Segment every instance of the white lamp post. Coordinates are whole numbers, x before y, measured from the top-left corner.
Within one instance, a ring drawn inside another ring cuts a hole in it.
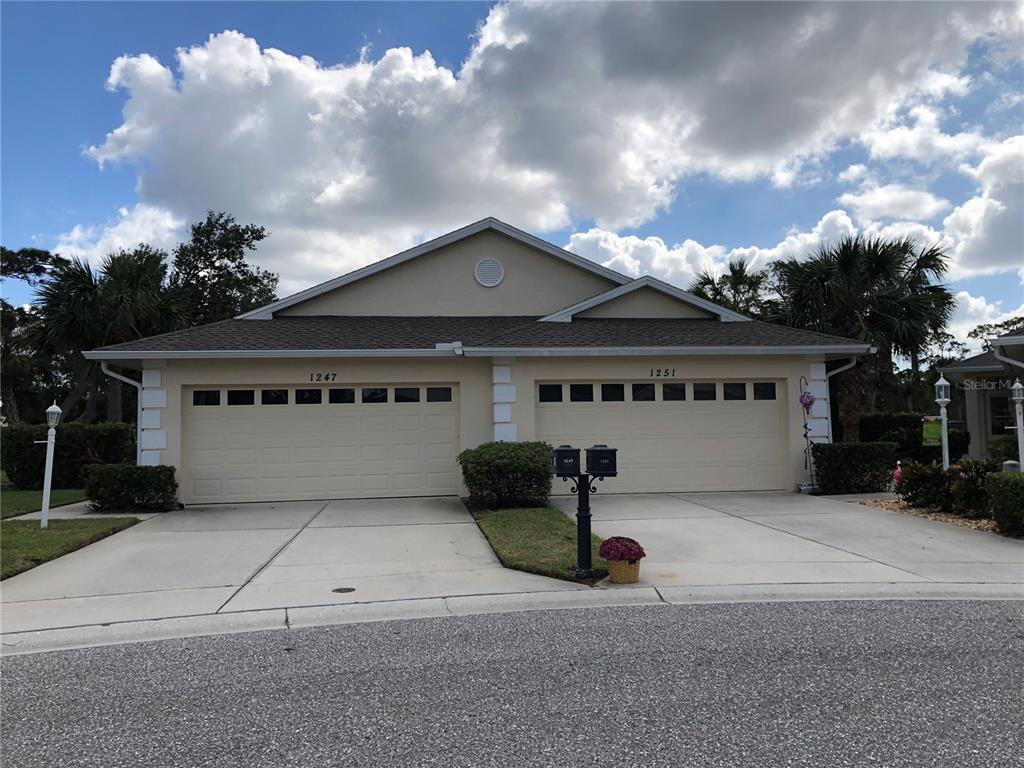
[[[1015,405],[1016,427],[1016,433],[1018,448],[1018,458],[1021,466],[1024,467],[1024,387],[1018,377],[1011,389],[1011,395]]]
[[[55,429],[61,418],[62,412],[55,402],[46,410],[46,417],[48,426],[46,455],[44,477],[43,493],[41,513],[41,528],[45,530],[48,526],[48,517],[51,492],[52,470],[55,440]]]
[[[946,407],[951,402],[950,397],[950,385],[940,373],[940,378],[935,384],[935,402],[940,406],[942,453],[944,470],[948,470],[950,463],[948,439],[947,414]]]

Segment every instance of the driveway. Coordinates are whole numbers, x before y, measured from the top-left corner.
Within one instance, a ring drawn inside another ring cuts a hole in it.
[[[152,517],[123,532],[1,582],[3,633],[151,619],[281,608],[434,597],[586,589],[573,584],[503,569],[458,497],[333,501],[197,506]]]
[[[657,587],[667,599],[677,586],[696,594],[735,594],[737,585],[832,585],[838,597],[843,594],[843,585],[956,584],[1008,585],[999,592],[1024,595],[1024,541],[870,507],[848,501],[788,493],[725,493],[634,495],[598,494],[591,498],[594,531],[602,536],[625,535],[640,541],[648,555],[640,569],[644,582]],[[569,514],[575,514],[575,498],[559,497],[554,503]]]

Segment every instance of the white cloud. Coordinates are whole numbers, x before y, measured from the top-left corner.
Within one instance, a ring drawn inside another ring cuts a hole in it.
[[[943,222],[946,235],[954,242],[954,275],[1002,272],[1016,268],[1024,281],[1024,134],[1010,138],[991,148],[982,161],[975,167],[964,167],[964,171],[979,183],[978,193],[951,212]]]
[[[867,166],[863,164],[854,164],[847,167],[845,170],[838,174],[838,180],[845,183],[856,183],[862,181],[868,176],[869,172]]]
[[[951,207],[949,201],[922,190],[912,190],[897,184],[889,184],[883,186],[866,188],[857,193],[845,193],[837,199],[840,204],[852,208],[859,221],[864,222],[880,219],[901,219],[928,220]]]
[[[955,293],[956,306],[947,331],[962,343],[967,344],[972,353],[980,352],[982,345],[981,341],[968,338],[967,334],[979,325],[1001,322],[1016,317],[1024,316],[1024,302],[1015,308],[1003,311],[1003,301],[990,302],[983,296],[974,296],[965,290]]]
[[[67,257],[79,257],[94,263],[111,253],[123,249],[131,249],[143,242],[157,248],[168,249],[180,241],[183,233],[184,221],[169,211],[143,204],[137,204],[131,209],[121,208],[118,212],[118,218],[100,227],[88,227],[76,226],[70,231],[59,236],[58,241],[53,251]]]
[[[493,7],[461,69],[440,67],[430,54],[399,47],[346,65],[324,65],[306,56],[266,48],[237,31],[215,35],[202,45],[177,51],[177,73],[147,54],[121,57],[113,64],[107,86],[126,92],[123,122],[87,152],[99,163],[137,162],[141,204],[196,220],[212,207],[267,226],[273,232],[259,252],[266,265],[282,273],[282,290],[290,290],[353,268],[482,216],[495,215],[537,233],[559,229],[589,218],[605,229],[639,225],[670,206],[688,176],[707,173],[726,179],[771,178],[777,186],[794,185],[829,150],[878,124],[895,104],[921,93],[953,93],[969,85],[950,73],[962,65],[968,44],[984,36],[1016,34],[1020,22],[999,5],[893,4],[516,4]]]
[[[933,107],[919,105],[909,110],[909,116],[914,120],[913,125],[897,124],[891,121],[861,134],[860,139],[869,151],[872,158],[878,160],[890,160],[896,158],[905,158],[927,163],[938,161],[955,162],[977,154],[985,148],[987,142],[983,135],[976,131],[966,131],[953,134],[944,133],[940,128],[940,113]]]

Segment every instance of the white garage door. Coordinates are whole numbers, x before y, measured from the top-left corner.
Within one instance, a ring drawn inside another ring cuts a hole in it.
[[[312,388],[280,387],[198,387],[184,391],[184,489],[187,502],[201,502],[413,496],[458,493],[459,481],[456,458],[459,441],[457,387],[450,385],[401,385],[342,385]]]
[[[783,470],[787,452],[784,427],[783,382],[733,380],[692,382],[554,382],[537,384],[536,425],[538,439],[583,448],[602,443],[618,449],[618,477],[606,481],[601,489],[610,492],[667,492],[782,489],[785,483]]]

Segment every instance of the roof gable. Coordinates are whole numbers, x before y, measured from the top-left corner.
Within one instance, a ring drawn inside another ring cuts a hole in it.
[[[315,307],[318,298],[381,274],[399,266],[444,250],[489,233],[500,235],[535,253],[554,258],[559,264],[572,267],[579,271],[583,279],[580,286],[576,287],[576,296],[585,296],[594,291],[630,282],[630,278],[544,241],[493,218],[487,218],[390,257],[287,297],[265,306],[240,315],[237,319],[269,319],[278,314],[340,314],[333,311],[324,311]],[[541,307],[540,312],[548,312],[558,306],[557,299],[553,305]],[[395,313],[383,307],[376,313],[386,315]],[[531,314],[530,310],[525,308],[509,314]],[[471,311],[467,314],[487,314]],[[300,306],[309,303],[305,310]]]
[[[690,309],[689,313],[680,313],[677,317],[713,317],[723,321],[751,321],[747,316],[724,308],[648,275],[641,277],[559,310],[542,318],[542,322],[571,322],[576,316],[603,317],[625,316],[613,312],[609,313],[601,313],[596,309],[603,306],[608,307],[620,302],[627,296],[648,291],[659,294],[659,298],[667,297],[684,305]],[[665,317],[665,306],[661,300],[656,304],[651,301],[651,313],[642,317]],[[631,302],[629,311],[635,312],[639,302]]]

